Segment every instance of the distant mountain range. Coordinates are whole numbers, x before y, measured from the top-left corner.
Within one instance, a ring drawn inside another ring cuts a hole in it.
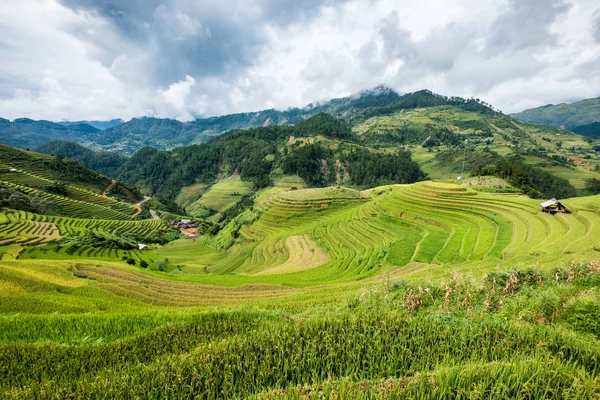
[[[511,115],[516,119],[526,122],[545,125],[549,125],[562,128],[567,129],[580,134],[590,136],[600,136],[600,97],[580,101],[570,104],[563,103],[556,105],[551,104],[536,108],[530,109]]]
[[[125,122],[121,119],[113,119],[109,121],[63,121],[59,124],[69,127],[76,125],[89,125],[97,129],[102,130],[108,129],[122,124]]]
[[[233,114],[196,120],[184,123],[177,120],[145,117],[133,119],[127,122],[115,120],[109,122],[87,121],[54,123],[49,121],[35,121],[28,119],[19,119],[12,122],[0,118],[0,142],[23,148],[36,148],[50,141],[57,140],[73,141],[95,150],[116,151],[131,154],[143,147],[150,146],[160,149],[165,149],[206,142],[213,137],[233,129],[243,129],[271,125],[291,125],[302,121],[311,116],[324,112],[352,123],[356,123],[377,115],[386,115],[405,109],[446,105],[452,105],[467,110],[490,114],[498,113],[487,104],[476,100],[442,96],[426,90],[401,95],[389,88],[381,86],[347,97],[334,99],[319,103],[312,103],[302,108],[293,108],[283,111],[273,109],[254,112]]]
[[[49,141],[58,140],[64,140],[81,142],[87,139],[85,138],[101,131],[91,125],[83,124],[75,124],[67,126],[49,121],[36,121],[31,119],[23,118],[17,119],[12,122],[6,119],[0,118],[0,143],[25,149],[30,148],[35,148]]]

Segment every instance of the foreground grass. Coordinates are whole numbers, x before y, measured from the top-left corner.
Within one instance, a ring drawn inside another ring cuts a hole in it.
[[[0,317],[0,398],[291,398],[457,398],[597,398],[600,394],[600,262],[573,265],[546,273],[534,270],[519,270],[489,274],[482,281],[451,275],[444,283],[425,286],[397,280],[374,283],[324,308],[304,307],[304,312],[290,313],[275,307],[270,311],[239,307],[237,311],[210,312],[161,312],[162,307],[148,306],[145,313],[78,315],[17,315]]]

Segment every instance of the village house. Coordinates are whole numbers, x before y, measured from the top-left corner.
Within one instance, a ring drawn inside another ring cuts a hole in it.
[[[189,219],[181,219],[181,220],[174,223],[173,222],[173,227],[177,229],[183,229],[196,228],[198,223],[194,221]]]
[[[545,202],[541,203],[542,211],[550,214],[563,213],[570,213],[569,209],[562,203],[558,200],[554,198]]]

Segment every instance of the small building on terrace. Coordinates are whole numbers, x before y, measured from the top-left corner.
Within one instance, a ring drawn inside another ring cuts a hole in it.
[[[552,199],[545,202],[541,203],[542,211],[550,214],[563,213],[570,213],[570,211],[565,205],[555,198]]]

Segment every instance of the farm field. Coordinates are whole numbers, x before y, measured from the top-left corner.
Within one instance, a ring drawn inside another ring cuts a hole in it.
[[[515,193],[491,193],[475,190],[495,181],[466,186],[430,181],[409,185],[390,185],[362,191],[340,187],[294,190],[279,187],[260,191],[252,210],[246,210],[216,235],[193,240],[180,239],[144,252],[108,254],[84,247],[70,254],[58,241],[60,237],[78,236],[89,230],[109,234],[141,234],[167,228],[158,220],[139,221],[78,219],[12,211],[0,212],[0,235],[19,237],[0,246],[0,360],[0,396],[7,398],[152,398],[175,397],[285,399],[306,398],[453,398],[467,392],[471,398],[595,398],[599,397],[600,333],[597,322],[600,306],[600,195],[563,200],[571,214],[542,214],[539,202]],[[139,268],[142,259],[151,264],[168,259],[169,269]],[[122,257],[138,257],[136,266],[127,266]]]
[[[216,183],[210,189],[204,193],[200,199],[189,205],[188,208],[192,208],[197,204],[209,209],[213,209],[222,212],[236,204],[241,198],[243,196],[250,193],[252,189],[252,183],[242,181],[238,176],[233,176]]]

